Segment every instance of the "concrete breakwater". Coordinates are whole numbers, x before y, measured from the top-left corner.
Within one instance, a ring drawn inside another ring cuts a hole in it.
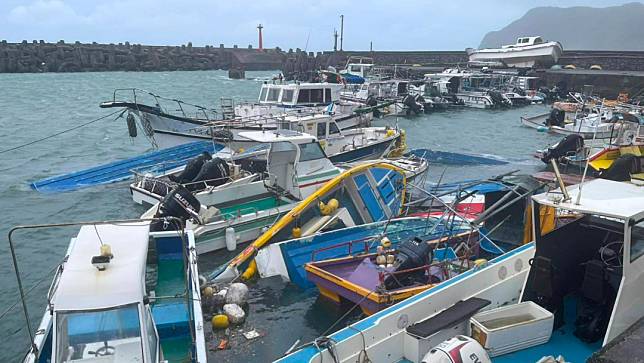
[[[391,65],[395,64],[432,66],[443,67],[467,64],[467,57],[466,51],[381,51],[305,52],[299,49],[284,51],[279,48],[259,50],[248,46],[247,48],[216,46],[195,47],[190,43],[178,46],[149,46],[129,43],[103,44],[66,43],[62,41],[55,43],[46,43],[42,40],[29,42],[25,40],[20,43],[0,42],[0,73],[54,72],[109,71],[156,71],[230,69],[251,70],[280,70],[287,75],[306,74],[320,68],[343,66],[349,56],[363,56],[373,58],[377,65]],[[632,51],[593,51],[573,50],[564,52],[559,65],[575,64],[578,68],[588,69],[591,65],[600,65],[604,70],[627,71],[644,71],[644,52]]]

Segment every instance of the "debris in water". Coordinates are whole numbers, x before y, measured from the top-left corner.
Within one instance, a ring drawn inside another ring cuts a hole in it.
[[[254,329],[247,332],[243,333],[244,337],[248,340],[251,340],[257,338],[261,336],[261,334],[259,333]]]

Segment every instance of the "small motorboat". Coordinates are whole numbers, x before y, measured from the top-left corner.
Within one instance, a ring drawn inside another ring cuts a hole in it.
[[[196,255],[192,252],[194,248],[194,237],[190,231],[149,233],[149,221],[121,221],[112,223],[83,225],[76,237],[72,238],[65,257],[58,269],[46,298],[47,306],[24,361],[29,363],[46,362],[183,362],[206,363],[206,350]]]

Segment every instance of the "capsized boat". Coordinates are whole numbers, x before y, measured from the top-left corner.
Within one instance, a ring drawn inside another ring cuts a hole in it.
[[[532,362],[548,356],[562,356],[566,361],[584,362],[593,354],[597,357],[628,347],[629,327],[635,325],[634,333],[641,331],[639,321],[644,315],[644,298],[641,293],[644,286],[644,190],[632,184],[597,179],[567,188],[563,195],[559,190],[532,196],[532,215],[543,217],[533,219],[531,227],[535,240],[492,260],[484,268],[463,273],[449,283],[434,287],[328,336],[333,340],[333,355],[337,362],[355,361],[358,356],[378,356],[382,362],[440,362],[430,355],[444,351],[448,341],[458,335],[460,348],[454,349],[454,356],[461,357],[465,347],[482,362]],[[277,361],[294,362],[332,358],[327,348],[306,347]],[[635,335],[631,335],[630,352],[642,341]]]
[[[258,250],[265,246],[295,237],[306,237],[317,233],[394,218],[402,213],[406,197],[407,177],[404,170],[391,163],[378,161],[361,164],[343,172],[325,184],[321,188],[293,207],[283,216],[231,261],[221,266],[210,275],[211,279],[225,281],[237,278],[243,271],[246,277],[252,276],[256,269],[256,264],[252,262]]]
[[[478,49],[466,49],[470,62],[501,62],[509,67],[530,68],[537,66],[547,67],[557,63],[563,51],[562,45],[558,42],[554,41],[545,42],[541,36],[534,36],[530,37],[519,37],[514,45],[505,45],[500,48]]]
[[[54,363],[73,362],[206,362],[206,350],[200,301],[200,293],[196,255],[191,252],[194,248],[194,237],[190,231],[149,233],[149,222],[131,221],[112,224],[95,224],[82,226],[77,236],[71,240],[64,260],[57,271],[47,297],[47,306],[24,362],[50,362]]]

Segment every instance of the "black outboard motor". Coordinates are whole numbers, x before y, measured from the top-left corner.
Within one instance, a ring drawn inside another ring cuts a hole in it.
[[[417,115],[421,113],[421,111],[422,111],[420,106],[416,101],[414,97],[414,96],[408,94],[403,98],[402,103],[406,106],[408,107],[407,115],[408,115],[412,112]]]
[[[367,106],[371,106],[372,107],[377,105],[378,103],[377,99],[373,96],[371,95],[367,97],[366,102],[365,102]]]
[[[205,151],[195,158],[189,161],[186,165],[183,171],[177,176],[169,175],[169,179],[174,182],[179,183],[185,183],[190,181],[194,179],[199,173],[204,163],[212,159],[211,154]]]
[[[491,98],[494,104],[494,106],[505,106],[507,105],[506,101],[503,97],[500,92],[491,90],[490,89],[487,93]]]
[[[423,266],[428,265],[433,259],[433,246],[417,237],[401,243],[398,248],[398,253],[393,264],[393,272],[401,271]],[[395,275],[389,274],[384,280],[385,289],[391,289],[409,285],[417,281],[422,280],[426,272],[423,268],[419,270]]]
[[[553,108],[545,122],[547,127],[548,126],[558,126],[560,127],[564,125],[565,113],[563,110],[558,110],[560,109]]]
[[[566,136],[560,141],[554,145],[546,149],[541,159],[545,164],[549,163],[553,159],[557,160],[564,156],[572,153],[576,154],[582,150],[584,146],[584,140],[582,136],[575,134],[571,134]]]
[[[601,169],[599,172],[599,178],[616,181],[631,181],[631,174],[636,174],[641,172],[641,168],[640,166],[638,157],[632,154],[624,154],[614,161],[608,169]]]
[[[225,183],[230,174],[227,163],[222,159],[217,157],[204,163],[196,176],[189,182],[187,182],[186,188],[191,191],[193,191],[204,188],[207,186],[217,186]]]
[[[181,185],[176,185],[164,198],[160,203],[159,210],[155,216],[155,218],[162,217],[168,217],[170,216],[179,218],[183,221],[183,225],[185,225],[185,221],[189,219],[198,217],[198,215],[201,205],[195,196],[191,192]],[[152,231],[171,230],[184,227],[171,224],[167,225],[163,222],[155,222],[150,227]]]

